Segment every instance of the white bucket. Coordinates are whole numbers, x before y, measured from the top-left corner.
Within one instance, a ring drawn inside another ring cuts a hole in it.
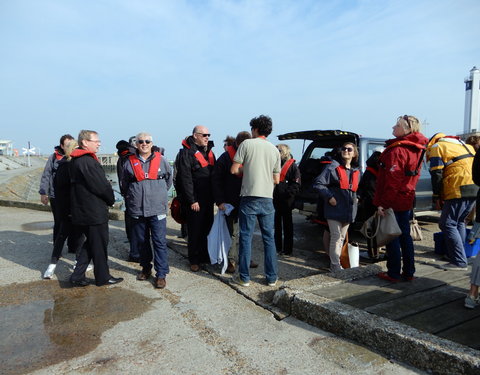
[[[350,266],[350,268],[359,267],[359,247],[357,243],[349,243],[348,246],[348,251]]]

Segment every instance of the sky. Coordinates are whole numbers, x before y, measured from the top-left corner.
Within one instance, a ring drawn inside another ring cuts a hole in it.
[[[155,144],[165,148],[167,158],[174,159],[183,138],[191,134],[195,125],[205,125],[212,135],[217,156],[221,155],[224,137],[249,129],[250,119],[264,113],[273,119],[272,143],[279,143],[277,135],[293,131],[320,129],[341,129],[355,132],[364,136],[389,138],[397,117],[405,114],[414,115],[427,125],[423,131],[428,137],[439,131],[456,135],[463,130],[465,99],[465,80],[473,66],[480,67],[480,1],[476,0],[244,0],[0,0],[0,139],[12,140],[19,151],[29,143],[43,154],[51,153],[62,134],[69,133],[76,137],[81,129],[97,130],[102,141],[101,153],[114,153],[116,142],[143,131],[151,133]],[[294,158],[300,159],[301,141],[291,141]]]

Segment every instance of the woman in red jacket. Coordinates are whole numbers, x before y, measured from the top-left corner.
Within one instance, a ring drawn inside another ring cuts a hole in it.
[[[420,121],[413,116],[404,115],[398,118],[392,133],[396,138],[386,141],[386,148],[380,157],[380,165],[375,194],[373,202],[380,216],[385,216],[385,209],[392,208],[402,233],[401,235],[386,246],[387,254],[387,272],[379,273],[378,277],[395,283],[403,279],[409,281],[413,280],[415,271],[413,242],[410,233],[410,222],[415,196],[415,188],[418,181],[420,172],[419,163],[428,140],[420,131]],[[403,272],[401,272],[401,263],[403,257]]]

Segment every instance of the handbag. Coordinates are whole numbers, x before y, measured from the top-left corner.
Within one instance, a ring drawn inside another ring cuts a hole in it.
[[[342,268],[347,269],[345,268],[350,268],[350,264],[348,250],[349,239],[348,236],[348,231],[345,236],[344,242],[342,246],[340,257],[340,263],[342,267]]]
[[[360,231],[367,239],[371,239],[375,238],[378,247],[384,246],[402,234],[401,230],[397,223],[393,209],[390,208],[385,210],[385,216],[380,216],[377,212],[365,221]]]
[[[413,241],[422,241],[423,239],[422,230],[415,217],[410,221],[410,234],[411,236]]]

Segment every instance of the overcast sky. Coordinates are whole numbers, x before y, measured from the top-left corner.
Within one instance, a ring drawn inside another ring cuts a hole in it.
[[[275,127],[270,140],[277,144],[276,135],[291,131],[315,129],[340,129],[353,131],[365,136],[388,137],[398,115],[411,114],[428,123],[424,133],[429,136],[438,131],[455,134],[463,131],[465,89],[463,81],[474,65],[480,67],[480,1],[476,0],[374,0],[342,1],[294,0],[290,1],[170,0],[0,0],[0,139],[10,139],[19,150],[29,142],[43,153],[50,153],[62,134],[70,133],[76,137],[80,129],[98,130],[102,143],[101,152],[114,153],[116,142],[142,131],[151,132],[155,144],[165,147],[168,159],[174,158],[184,137],[190,134],[194,125],[201,124],[208,127],[217,146],[214,150],[219,156],[224,137],[249,128],[249,119],[261,114],[271,115]]]

